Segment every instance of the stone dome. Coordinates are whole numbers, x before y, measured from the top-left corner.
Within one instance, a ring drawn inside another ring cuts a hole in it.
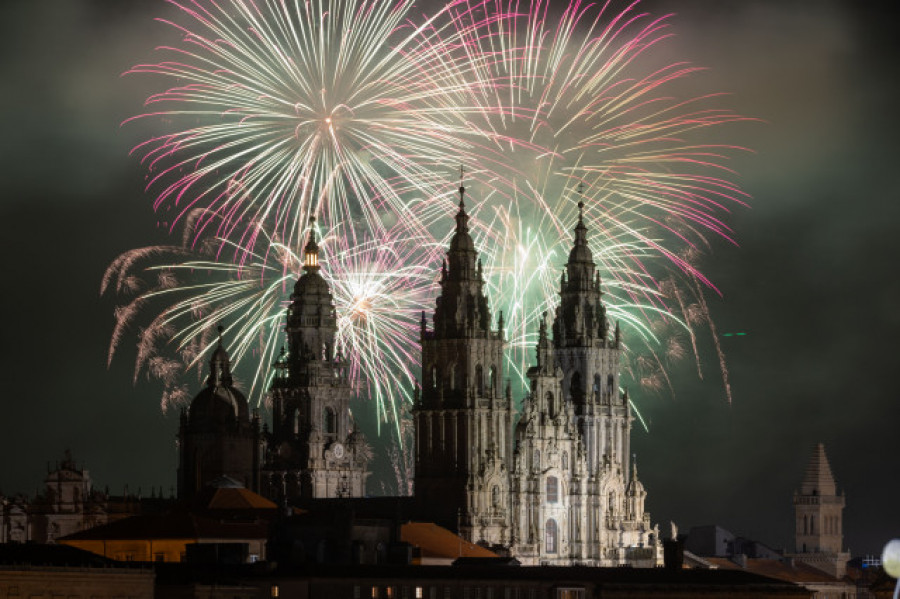
[[[318,271],[308,271],[301,276],[295,284],[293,293],[294,299],[302,297],[308,297],[317,295],[331,297],[330,291],[327,283]]]
[[[245,396],[238,390],[231,386],[207,386],[198,393],[191,403],[189,412],[190,422],[197,424],[219,425],[249,420],[249,407]]]
[[[218,345],[211,355],[209,365],[209,375],[206,382],[206,387],[199,392],[191,402],[189,413],[190,421],[197,426],[219,426],[237,421],[249,421],[249,408],[247,400],[243,394],[233,386],[233,381],[230,369],[230,358],[222,342],[222,327],[219,327],[219,341]]]

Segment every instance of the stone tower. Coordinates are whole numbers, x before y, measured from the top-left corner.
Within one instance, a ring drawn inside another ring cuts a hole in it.
[[[842,511],[845,506],[845,496],[838,494],[835,480],[825,453],[824,444],[818,443],[808,464],[799,490],[794,493],[796,558],[837,577],[842,577],[846,571],[846,563],[850,558],[849,553],[843,551]]]
[[[583,205],[580,201],[574,241],[560,284],[560,302],[552,322],[552,341],[548,335],[546,314],[540,325],[536,354],[537,364],[529,369],[530,391],[523,403],[523,412],[516,428],[512,492],[514,535],[512,551],[524,564],[658,565],[661,555],[657,529],[651,528],[649,514],[644,511],[646,492],[634,473],[629,473],[630,432],[633,419],[627,395],[619,391],[621,337],[618,325],[612,335],[601,298],[600,279],[587,242],[587,230],[583,220]]]
[[[351,391],[346,364],[336,348],[337,322],[333,299],[328,285],[320,273],[319,250],[312,225],[304,252],[304,273],[295,284],[287,314],[286,328],[288,352],[279,358],[271,390],[273,420],[271,432],[267,436],[267,453],[264,471],[264,494],[274,501],[289,501],[305,498],[363,497],[365,493],[368,455],[365,438],[353,428],[349,406]]]
[[[575,238],[560,285],[560,301],[553,324],[553,353],[556,363],[562,371],[561,391],[565,400],[573,406],[578,429],[581,435],[589,471],[593,473],[606,466],[620,469],[627,483],[629,477],[630,435],[633,418],[627,396],[619,393],[619,374],[621,355],[621,336],[618,324],[611,336],[605,308],[601,301],[601,282],[587,240],[587,230],[583,220],[583,203],[579,201],[579,218],[575,230]]]
[[[491,315],[484,289],[482,267],[469,232],[465,202],[465,187],[459,186],[460,200],[455,229],[440,276],[440,290],[433,319],[433,330],[428,330],[424,311],[421,324],[422,370],[421,390],[417,389],[414,407],[416,464],[415,471],[415,495],[439,523],[459,531],[467,540],[488,545],[508,545],[510,541],[509,472],[511,445],[511,400],[509,383],[503,388],[504,344],[503,319],[500,313],[497,330],[492,329]]]
[[[179,443],[178,495],[182,499],[190,499],[208,483],[223,476],[230,477],[256,493],[259,489],[260,441],[259,417],[255,414],[251,417],[246,397],[233,385],[229,356],[222,343],[222,328],[219,326],[219,342],[211,357],[206,385],[191,402],[189,409],[182,411],[178,437]]]

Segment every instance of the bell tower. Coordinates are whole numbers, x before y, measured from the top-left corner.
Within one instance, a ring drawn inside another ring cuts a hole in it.
[[[619,390],[619,375],[621,355],[621,334],[618,323],[611,335],[605,308],[601,300],[601,281],[587,241],[587,229],[583,220],[584,204],[580,200],[578,221],[574,230],[575,240],[560,282],[560,304],[557,308],[553,325],[553,353],[556,363],[562,370],[562,392],[565,398],[574,408],[577,425],[582,437],[589,471],[596,472],[606,464],[620,469],[627,481],[629,476],[630,434],[633,418],[628,400]]]
[[[839,578],[846,573],[846,563],[850,558],[849,553],[843,551],[842,511],[845,506],[845,497],[837,492],[836,483],[826,456],[824,444],[820,443],[815,447],[799,489],[794,495],[796,553],[794,557]]]
[[[271,432],[268,436],[267,460],[264,474],[266,495],[275,500],[287,501],[303,498],[363,497],[365,493],[365,482],[368,475],[364,437],[354,429],[349,410],[351,391],[347,376],[348,365],[336,350],[337,318],[329,286],[320,273],[319,250],[312,218],[307,245],[304,249],[304,273],[295,284],[287,314],[286,328],[288,352],[282,354],[276,363],[271,392],[273,419]]]
[[[421,324],[422,370],[421,389],[416,389],[414,409],[416,453],[415,495],[440,524],[459,531],[460,535],[473,542],[489,545],[508,545],[510,538],[509,509],[509,469],[511,446],[511,391],[508,383],[503,388],[504,345],[503,319],[501,313],[496,329],[492,329],[491,315],[484,289],[483,271],[468,226],[469,217],[465,207],[465,189],[461,181],[455,230],[440,275],[440,291],[433,318],[433,328],[429,331],[424,311]]]

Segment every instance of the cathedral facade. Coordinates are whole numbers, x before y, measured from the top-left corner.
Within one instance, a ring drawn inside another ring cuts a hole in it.
[[[581,203],[574,243],[560,281],[559,304],[551,318],[545,314],[540,326],[535,365],[526,372],[531,386],[518,415],[504,370],[506,345],[503,315],[492,316],[481,263],[468,227],[464,186],[460,186],[455,228],[440,275],[440,288],[430,329],[424,311],[421,319],[422,376],[414,392],[415,464],[415,496],[419,516],[457,531],[465,539],[512,555],[525,565],[661,565],[662,543],[644,508],[646,493],[631,459],[630,437],[633,418],[627,394],[620,391],[619,372],[623,346],[618,324],[612,331],[602,300],[601,281],[588,244]],[[221,341],[212,357],[208,382],[184,416],[181,434],[180,495],[189,496],[214,477],[229,476],[282,505],[322,498],[365,497],[369,457],[366,443],[350,418],[348,368],[336,346],[337,321],[332,294],[320,271],[315,233],[312,226],[304,253],[304,272],[295,284],[286,319],[287,348],[277,361],[269,398],[272,415],[271,427],[260,430],[258,419],[249,415],[244,397],[232,386],[229,360]]]
[[[660,538],[644,507],[646,492],[630,459],[630,436],[633,419],[627,394],[620,392],[619,377],[622,343],[618,324],[612,334],[601,298],[601,286],[581,214],[575,229],[575,240],[560,282],[560,302],[551,321],[546,315],[540,324],[536,364],[527,371],[530,389],[513,429],[513,404],[508,382],[502,389],[504,337],[502,313],[494,330],[481,268],[469,230],[464,201],[465,188],[461,186],[456,226],[442,271],[431,331],[423,313],[421,329],[423,375],[413,410],[416,445],[415,494],[434,511],[437,521],[451,525],[455,516],[458,532],[469,541],[507,550],[525,564],[581,565],[659,565],[663,559]]]

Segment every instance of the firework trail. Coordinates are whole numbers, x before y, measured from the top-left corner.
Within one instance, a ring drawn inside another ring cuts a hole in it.
[[[748,119],[716,106],[715,95],[681,98],[671,91],[676,82],[699,70],[683,63],[651,67],[653,50],[669,35],[667,20],[639,12],[636,1],[617,14],[607,5],[574,1],[556,11],[548,0],[525,3],[502,0],[452,2],[448,11],[454,23],[453,46],[478,80],[466,87],[466,117],[472,124],[465,139],[479,158],[468,176],[476,181],[468,187],[482,194],[472,211],[471,227],[478,246],[482,249],[492,302],[506,314],[512,345],[508,370],[519,374],[529,365],[538,315],[555,307],[560,269],[570,248],[578,201],[584,201],[590,242],[604,277],[604,289],[611,318],[622,320],[629,327],[629,358],[641,361],[644,372],[656,364],[655,374],[634,379],[649,389],[671,386],[662,360],[675,355],[673,343],[653,332],[659,319],[695,337],[680,307],[680,287],[699,293],[713,285],[684,255],[697,253],[709,234],[731,240],[729,227],[723,220],[732,207],[742,205],[746,195],[729,179],[728,158],[742,148],[699,141],[708,130]]]
[[[454,0],[420,17],[410,1],[325,0],[260,2],[171,2],[180,10],[181,45],[161,49],[169,59],[136,66],[129,73],[156,74],[176,83],[148,100],[149,112],[134,118],[155,120],[164,131],[135,148],[146,167],[160,220],[185,232],[185,242],[176,248],[150,248],[124,254],[110,267],[103,286],[133,296],[119,309],[110,352],[146,312],[157,316],[141,331],[137,367],[162,378],[175,394],[181,370],[201,364],[214,325],[223,320],[236,340],[235,363],[252,356],[251,394],[261,398],[281,343],[284,305],[296,273],[305,224],[313,214],[324,227],[325,274],[336,296],[342,352],[352,353],[354,389],[374,401],[378,413],[402,439],[402,405],[409,400],[418,365],[417,313],[432,309],[435,277],[451,228],[455,202],[448,174],[465,163],[473,238],[482,255],[494,313],[503,309],[511,346],[507,371],[517,380],[529,364],[538,318],[555,305],[560,270],[568,253],[579,200],[583,200],[592,250],[601,271],[610,318],[624,322],[631,380],[650,390],[672,389],[666,368],[686,352],[681,340],[687,334],[697,360],[696,327],[710,323],[703,293],[714,288],[691,259],[712,235],[731,240],[725,217],[745,200],[726,164],[739,147],[704,140],[743,117],[717,107],[718,96],[681,97],[675,84],[699,70],[685,63],[659,65],[662,44],[669,35],[667,18],[641,13],[636,2],[620,10],[576,0],[557,10],[548,1]],[[164,359],[162,346],[174,344],[179,360]],[[137,271],[146,260],[156,261],[150,270]],[[720,365],[728,388],[725,361],[719,350]]]
[[[349,238],[360,229],[379,236],[399,220],[418,237],[423,233],[417,220],[407,218],[409,196],[433,197],[439,175],[431,167],[457,155],[459,128],[467,125],[456,116],[469,65],[444,61],[433,39],[441,32],[432,25],[441,12],[413,26],[408,19],[413,2],[334,0],[263,2],[232,0],[221,3],[174,3],[186,24],[165,21],[184,35],[180,46],[159,48],[172,59],[133,67],[128,74],[152,74],[176,81],[174,86],[147,99],[148,112],[134,119],[153,119],[169,130],[135,147],[150,172],[148,187],[156,193],[154,206],[169,227],[175,227],[197,208],[205,210],[193,229],[196,235],[231,240],[232,261],[240,262],[256,250],[261,231],[294,248],[311,214],[331,227],[341,225]]]
[[[215,259],[222,242],[212,239],[205,250],[161,246],[131,250],[111,264],[104,276],[101,293],[112,287],[127,290],[131,295],[116,315],[116,324],[110,350],[110,360],[126,330],[137,327],[141,318],[156,310],[156,315],[138,333],[135,379],[143,372],[164,382],[163,409],[187,403],[191,396],[183,391],[182,377],[188,370],[203,366],[204,358],[216,345],[217,339],[212,333],[220,322],[232,342],[229,348],[233,362],[253,364],[247,389],[252,397],[263,397],[271,383],[271,368],[284,344],[283,321],[289,294],[302,265],[301,257],[286,246],[269,240],[264,254],[251,254],[242,265]],[[423,250],[411,242],[400,246],[389,238],[364,240],[350,247],[343,236],[325,230],[320,237],[322,273],[332,289],[337,317],[337,348],[350,364],[350,378],[357,396],[374,400],[380,422],[390,423],[399,432],[402,406],[411,400],[420,355],[408,339],[418,334],[420,313],[431,302],[432,272],[409,252]],[[166,347],[174,347],[178,359],[165,358]]]

